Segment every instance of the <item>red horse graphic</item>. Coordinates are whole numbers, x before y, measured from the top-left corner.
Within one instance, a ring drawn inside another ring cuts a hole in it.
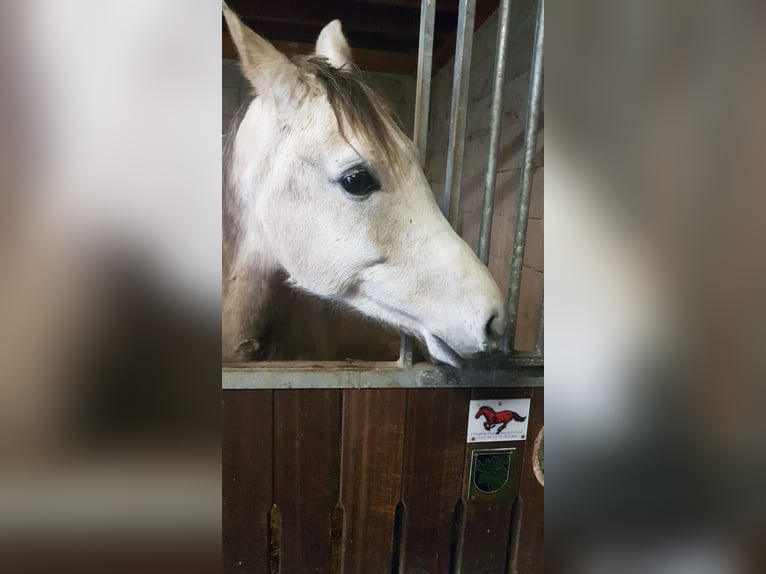
[[[498,434],[505,429],[508,423],[512,421],[524,422],[526,418],[513,411],[507,410],[496,412],[489,406],[481,406],[478,410],[475,416],[476,420],[483,415],[487,419],[483,426],[488,431],[498,424],[502,425],[495,432]]]

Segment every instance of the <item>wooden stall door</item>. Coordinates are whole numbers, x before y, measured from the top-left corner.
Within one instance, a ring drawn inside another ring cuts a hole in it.
[[[476,574],[542,573],[543,569],[543,488],[533,472],[532,455],[534,441],[543,426],[543,389],[487,388],[479,389],[415,389],[241,390],[224,392],[223,521],[224,571],[253,573]],[[508,398],[531,398],[526,440],[485,443],[466,443],[470,400],[500,400]],[[484,449],[512,450],[510,478],[503,497],[470,497],[472,453]]]

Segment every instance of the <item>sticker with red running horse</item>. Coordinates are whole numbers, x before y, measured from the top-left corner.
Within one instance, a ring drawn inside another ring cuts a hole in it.
[[[467,442],[490,442],[526,440],[528,420],[530,405],[530,399],[511,399],[477,400],[470,401],[467,437]]]

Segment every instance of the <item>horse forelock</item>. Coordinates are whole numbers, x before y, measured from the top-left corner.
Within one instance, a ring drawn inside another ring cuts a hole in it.
[[[378,150],[387,164],[396,170],[401,164],[401,155],[397,141],[396,132],[400,125],[398,120],[384,100],[363,80],[360,70],[356,66],[348,65],[338,68],[330,64],[327,59],[317,56],[297,56],[292,60],[307,81],[314,77],[323,88],[327,99],[337,120],[341,136],[348,141],[348,134],[352,133],[364,139],[367,143]]]
[[[346,141],[349,132],[362,137],[369,145],[379,150],[384,160],[391,166],[395,168],[401,164],[401,156],[397,142],[396,131],[401,129],[401,124],[388,105],[364,80],[357,66],[349,65],[339,68],[332,66],[326,58],[315,56],[296,56],[292,60],[298,69],[303,80],[301,88],[309,88],[293,94],[294,98],[292,105],[300,105],[312,90],[312,80],[318,81],[336,118],[341,135]],[[232,187],[232,158],[236,135],[253,98],[242,104],[230,123],[224,142],[223,163],[224,190]]]

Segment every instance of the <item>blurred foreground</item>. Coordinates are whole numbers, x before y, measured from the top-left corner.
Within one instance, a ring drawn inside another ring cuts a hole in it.
[[[546,398],[547,442],[546,557],[551,565],[573,572],[762,572],[766,524],[766,432],[764,370],[766,261],[763,257],[766,197],[761,172],[766,151],[766,77],[764,68],[766,7],[762,2],[664,2],[590,1],[550,5],[546,52]]]
[[[0,16],[0,511],[0,572],[194,572],[220,569],[220,355],[220,4],[216,2],[106,2],[36,0],[3,4]]]

